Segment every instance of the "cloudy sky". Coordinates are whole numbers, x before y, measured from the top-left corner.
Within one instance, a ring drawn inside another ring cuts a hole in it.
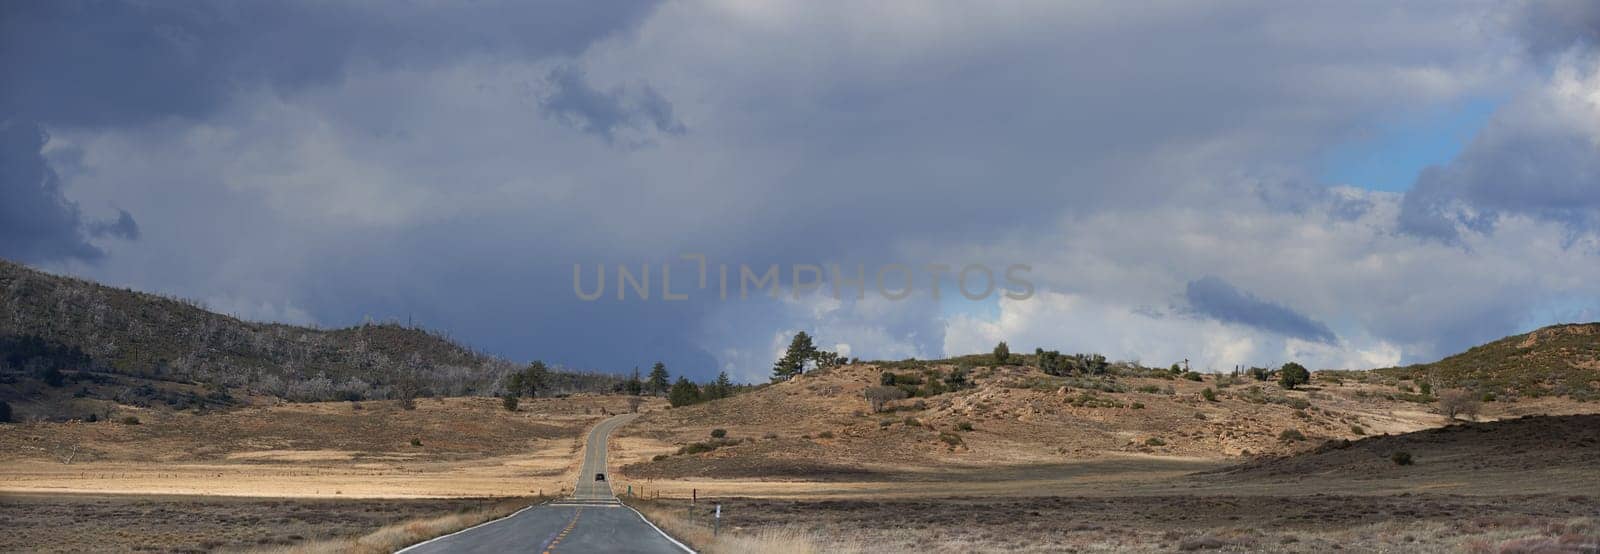
[[[514,361],[539,358],[572,367],[625,370],[663,359],[677,372],[704,378],[723,368],[740,380],[762,380],[787,337],[801,328],[854,357],[899,359],[986,351],[1003,339],[1016,351],[1041,347],[1165,365],[1185,358],[1200,369],[1298,360],[1316,368],[1360,368],[1424,361],[1549,323],[1600,319],[1600,10],[1593,2],[773,2],[286,2],[4,2],[0,18],[0,256],[112,284],[188,297],[238,317],[335,327],[371,320],[412,320]],[[701,289],[684,301],[576,297],[572,269],[625,266],[673,267],[673,287],[695,288],[697,262],[681,255],[702,254],[709,265],[865,268],[1028,264],[1033,297],[968,300],[920,269],[908,299],[818,293],[722,299]]]

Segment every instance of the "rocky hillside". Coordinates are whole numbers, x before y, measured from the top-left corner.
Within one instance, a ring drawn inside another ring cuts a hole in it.
[[[1433,405],[1399,398],[1392,383],[1315,380],[1298,390],[1284,390],[1275,383],[1228,375],[1177,375],[1167,371],[1114,363],[1101,372],[1052,375],[1030,365],[972,366],[959,386],[930,386],[936,382],[950,382],[952,374],[969,362],[902,367],[892,364],[859,364],[818,371],[731,398],[647,414],[621,431],[631,458],[623,460],[627,476],[649,478],[702,477],[808,478],[841,480],[924,476],[966,468],[1037,467],[1088,460],[1213,460],[1299,452],[1331,439],[1356,439],[1369,434],[1408,432],[1444,424],[1448,419],[1433,412]],[[887,381],[886,372],[917,395],[890,401],[875,412],[866,392]],[[1532,405],[1498,403],[1486,412],[1511,408],[1540,409]]]
[[[1567,396],[1579,400],[1600,400],[1600,323],[1549,326],[1526,334],[1512,336],[1488,343],[1433,363],[1378,370],[1378,373],[1397,378],[1433,382],[1435,388],[1463,388],[1498,396]]]
[[[0,259],[0,393],[15,397],[41,382],[44,389],[66,387],[93,374],[130,377],[164,383],[202,384],[226,397],[229,391],[268,395],[295,400],[328,400],[409,396],[494,394],[512,364],[471,350],[429,331],[390,324],[328,330],[246,321],[209,311],[194,303],[46,273]],[[556,374],[555,387],[573,390],[610,389],[618,380],[610,375]]]

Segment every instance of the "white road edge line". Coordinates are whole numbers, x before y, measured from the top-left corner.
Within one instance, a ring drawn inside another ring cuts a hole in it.
[[[662,536],[689,554],[697,554],[697,552],[665,532],[651,522],[636,509],[623,502],[622,506],[626,507],[635,513],[643,521]]]
[[[506,516],[488,521],[451,533],[432,538],[432,539],[408,546],[402,549],[395,551],[395,554],[400,554],[405,552],[439,540],[470,531],[478,528],[508,520],[526,511],[549,503],[551,501],[547,500],[546,501],[532,504]]]

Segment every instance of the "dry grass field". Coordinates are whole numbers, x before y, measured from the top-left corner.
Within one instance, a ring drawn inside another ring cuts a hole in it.
[[[6,533],[0,533],[0,552],[193,552],[285,549],[297,544],[316,544],[370,533],[386,526],[430,521],[442,517],[462,517],[502,511],[507,499],[358,499],[254,498],[198,496],[4,493],[0,498],[0,521],[4,521]]]
[[[151,410],[137,412],[138,425],[115,421],[17,424],[0,427],[0,492],[78,492],[295,497],[393,498],[518,496],[551,493],[570,487],[584,432],[607,414],[626,410],[625,400],[617,397],[580,396],[525,401],[517,413],[504,410],[497,398],[418,399],[409,411],[397,401],[282,404],[199,415]]]

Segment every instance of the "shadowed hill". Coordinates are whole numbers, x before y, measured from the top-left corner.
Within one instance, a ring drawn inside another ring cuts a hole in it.
[[[1489,422],[1459,424],[1402,434],[1371,437],[1355,441],[1329,441],[1313,451],[1297,455],[1259,460],[1219,470],[1215,474],[1246,480],[1263,477],[1346,476],[1372,479],[1394,474],[1411,475],[1446,472],[1502,471],[1525,472],[1554,468],[1589,468],[1600,451],[1600,414],[1558,416],[1533,416]],[[1414,465],[1400,466],[1391,459],[1397,453],[1408,454]]]
[[[513,364],[476,352],[437,334],[396,324],[366,325],[330,330],[248,321],[208,311],[195,303],[45,273],[0,259],[0,364],[10,387],[19,388],[18,377],[41,377],[51,386],[60,386],[62,372],[108,373],[161,381],[199,383],[218,389],[236,388],[296,400],[383,398],[417,395],[475,395],[496,393]],[[609,390],[619,381],[612,375],[553,373],[552,390]]]
[[[1547,395],[1568,396],[1580,400],[1600,400],[1600,322],[1549,326],[1526,334],[1511,336],[1482,345],[1433,363],[1377,370],[1381,374],[1403,379],[1431,380],[1436,387],[1465,388],[1498,395],[1543,396]]]

